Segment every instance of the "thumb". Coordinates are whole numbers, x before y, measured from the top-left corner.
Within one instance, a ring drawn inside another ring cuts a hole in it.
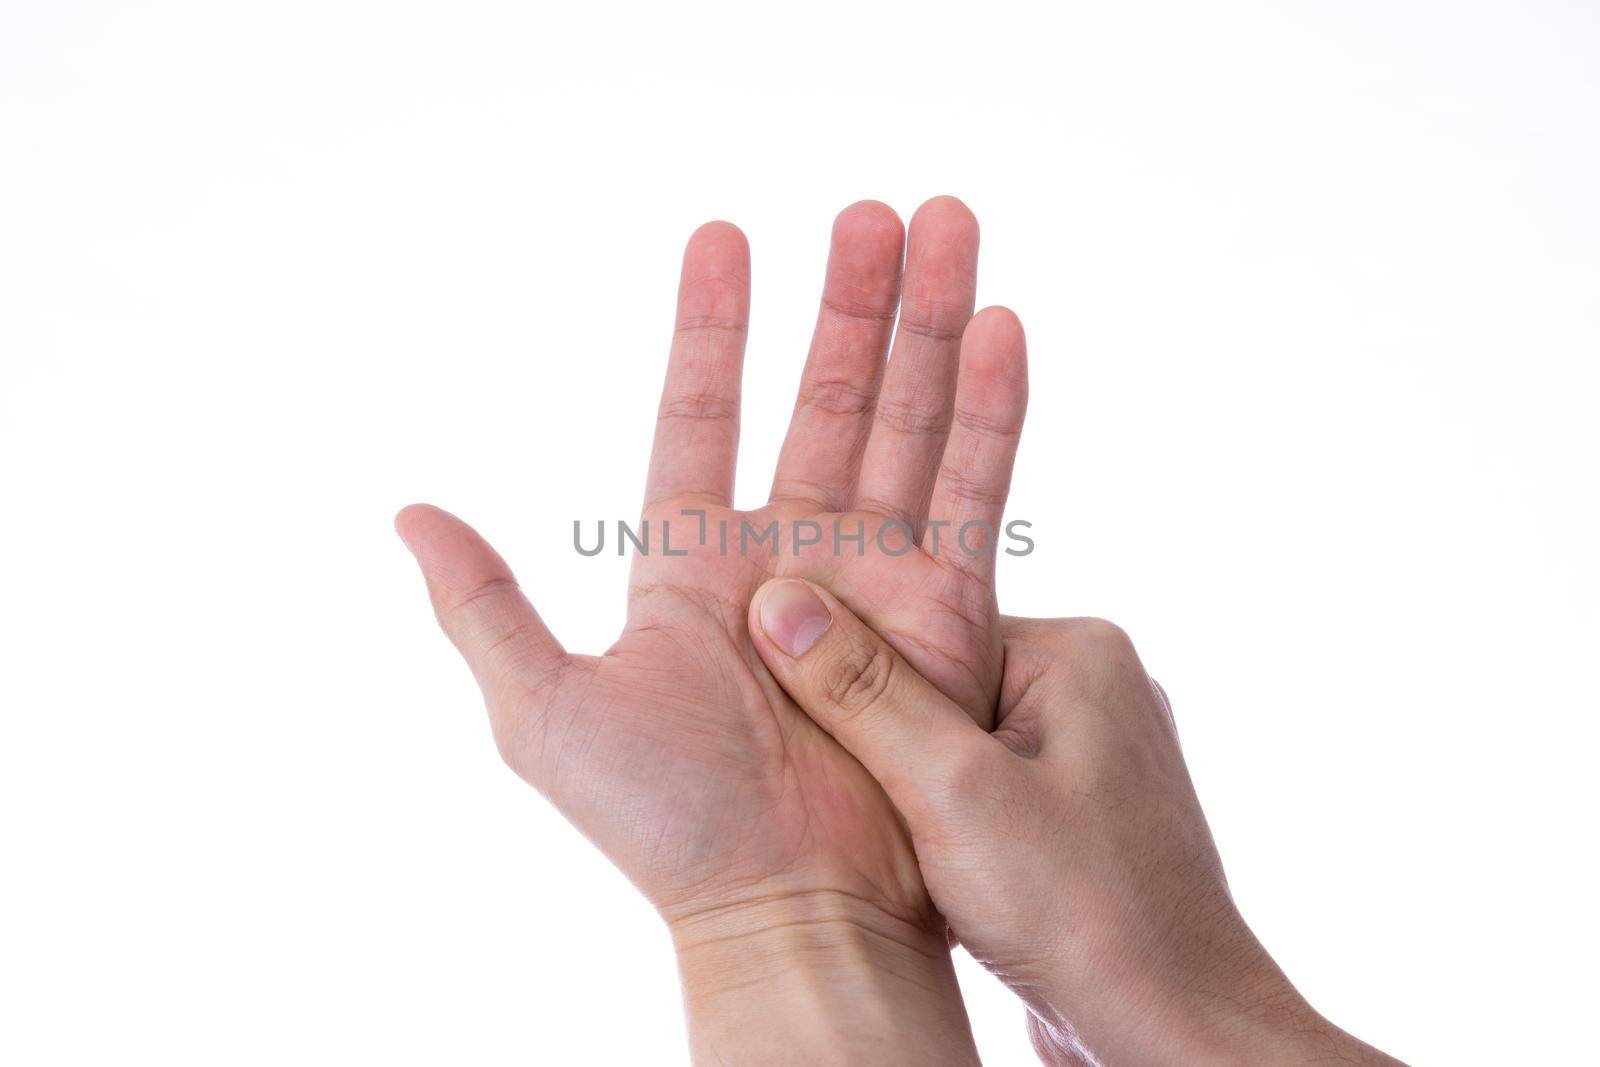
[[[947,698],[829,592],[806,581],[782,579],[767,582],[755,593],[747,622],[762,660],[797,704],[869,770],[915,830],[917,814],[950,792],[957,769],[970,764],[975,749],[992,740],[960,707]]]
[[[426,505],[411,505],[397,514],[395,527],[421,568],[440,626],[461,653],[491,701],[491,714],[495,711],[492,697],[508,687],[519,687],[552,679],[567,661],[565,653],[521,591],[505,561],[471,527],[446,511]]]

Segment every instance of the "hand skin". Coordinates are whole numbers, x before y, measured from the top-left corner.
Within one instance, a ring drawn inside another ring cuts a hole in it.
[[[827,530],[863,523],[869,546],[887,523],[981,519],[998,528],[1026,404],[1025,344],[1017,317],[998,307],[973,315],[978,236],[975,218],[948,196],[923,204],[908,231],[884,204],[856,203],[836,219],[817,324],[768,504],[752,513],[732,509],[741,369],[749,308],[749,252],[742,233],[725,222],[700,227],[685,250],[676,319],[642,512],[656,532],[670,521],[674,556],[635,554],[623,635],[600,657],[566,654],[522,594],[505,562],[466,524],[439,509],[414,504],[396,517],[397,530],[421,566],[438,619],[479,680],[500,752],[642,890],[669,924],[677,947],[696,1059],[777,1063],[873,1061],[879,1047],[913,1062],[970,1062],[976,1058],[951,966],[943,921],[931,906],[906,830],[875,780],[785,695],[753,649],[744,618],[753,592],[774,574],[824,580],[984,728],[990,727],[1002,669],[992,558],[933,553],[926,539],[904,555],[833,553],[831,543],[781,555],[719,553],[716,535],[697,545],[686,509],[703,510],[708,530],[811,519]]]
[[[1003,620],[1005,670],[994,732],[989,734],[830,592],[800,580],[774,580],[758,592],[748,616],[752,634],[766,664],[800,705],[873,772],[906,820],[931,897],[967,949],[1020,995],[1030,1008],[1031,1037],[1042,1058],[1053,1064],[1394,1063],[1324,1020],[1304,1001],[1250,931],[1232,902],[1218,855],[1189,777],[1166,696],[1147,674],[1126,634],[1099,619]]]

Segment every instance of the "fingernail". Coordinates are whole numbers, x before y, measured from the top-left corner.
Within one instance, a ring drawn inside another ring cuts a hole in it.
[[[803,655],[831,625],[832,619],[828,609],[806,583],[796,580],[786,580],[769,587],[762,599],[759,611],[762,628],[772,642],[791,656]]]

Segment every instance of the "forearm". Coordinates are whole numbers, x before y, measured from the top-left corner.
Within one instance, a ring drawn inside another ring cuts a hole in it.
[[[944,936],[901,921],[855,899],[834,894],[804,894],[722,908],[673,921],[694,1063],[741,1064],[917,1062],[935,1064],[974,1064],[977,1056]]]

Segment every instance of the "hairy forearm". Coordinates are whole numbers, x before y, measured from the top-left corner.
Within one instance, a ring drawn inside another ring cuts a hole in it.
[[[695,1064],[883,1063],[973,1064],[977,1057],[944,936],[892,917],[872,906],[839,894],[802,894],[728,906],[672,921]]]

